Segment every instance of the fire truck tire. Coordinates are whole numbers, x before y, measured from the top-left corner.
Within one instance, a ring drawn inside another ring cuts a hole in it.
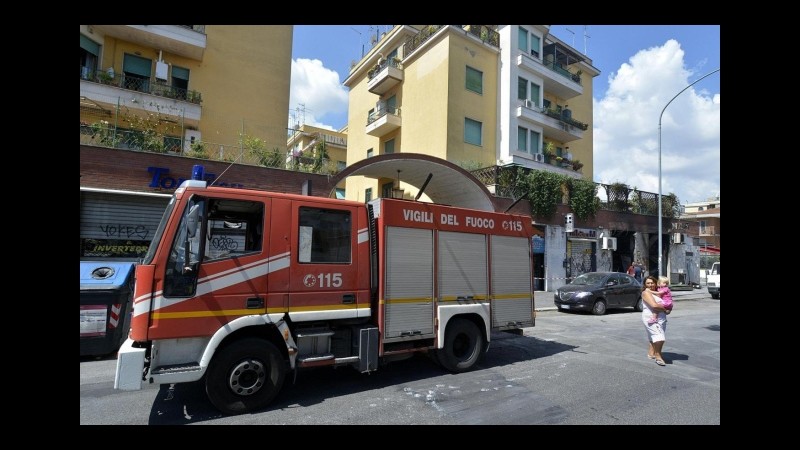
[[[448,324],[445,332],[444,345],[442,349],[437,350],[437,358],[442,367],[451,372],[456,373],[467,371],[479,360],[486,346],[485,341],[481,332],[475,323],[469,320],[461,318],[454,318]]]
[[[239,414],[260,409],[269,404],[279,392],[285,379],[286,363],[278,349],[271,343],[265,340],[256,338],[247,338],[233,343],[219,351],[212,360],[206,374],[206,392],[212,404],[224,414]]]

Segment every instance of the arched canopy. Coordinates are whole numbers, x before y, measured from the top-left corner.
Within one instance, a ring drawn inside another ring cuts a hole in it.
[[[362,160],[348,167],[333,178],[332,182],[334,186],[350,176],[363,176],[371,178],[385,178],[396,179],[400,170],[400,179],[404,183],[414,186],[417,190],[421,189],[429,174],[434,174],[423,192],[435,203],[487,211],[495,211],[495,206],[492,195],[485,186],[474,176],[462,168],[445,160],[427,155],[410,153],[380,155]]]

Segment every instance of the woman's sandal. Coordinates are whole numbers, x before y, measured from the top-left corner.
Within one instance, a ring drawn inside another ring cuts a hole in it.
[[[666,364],[664,360],[660,359],[656,358],[658,359],[655,359],[656,364],[658,364],[660,366],[665,366]]]
[[[647,355],[648,359],[656,359],[656,356],[654,355]]]

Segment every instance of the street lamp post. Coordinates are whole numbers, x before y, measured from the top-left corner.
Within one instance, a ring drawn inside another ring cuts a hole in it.
[[[661,120],[666,109],[679,95],[690,87],[707,77],[721,70],[719,68],[704,75],[688,85],[679,92],[665,105],[660,114],[658,125],[658,252],[658,268],[659,276],[665,276],[665,270],[663,266],[662,226],[662,168],[661,157],[662,153],[661,148]]]

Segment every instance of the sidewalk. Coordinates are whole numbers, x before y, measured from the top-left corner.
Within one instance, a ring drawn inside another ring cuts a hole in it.
[[[554,302],[554,292],[540,291],[534,291],[535,307],[535,311],[543,311],[556,310]],[[680,301],[697,300],[711,298],[706,288],[702,286],[702,288],[689,291],[672,291],[673,301]]]

